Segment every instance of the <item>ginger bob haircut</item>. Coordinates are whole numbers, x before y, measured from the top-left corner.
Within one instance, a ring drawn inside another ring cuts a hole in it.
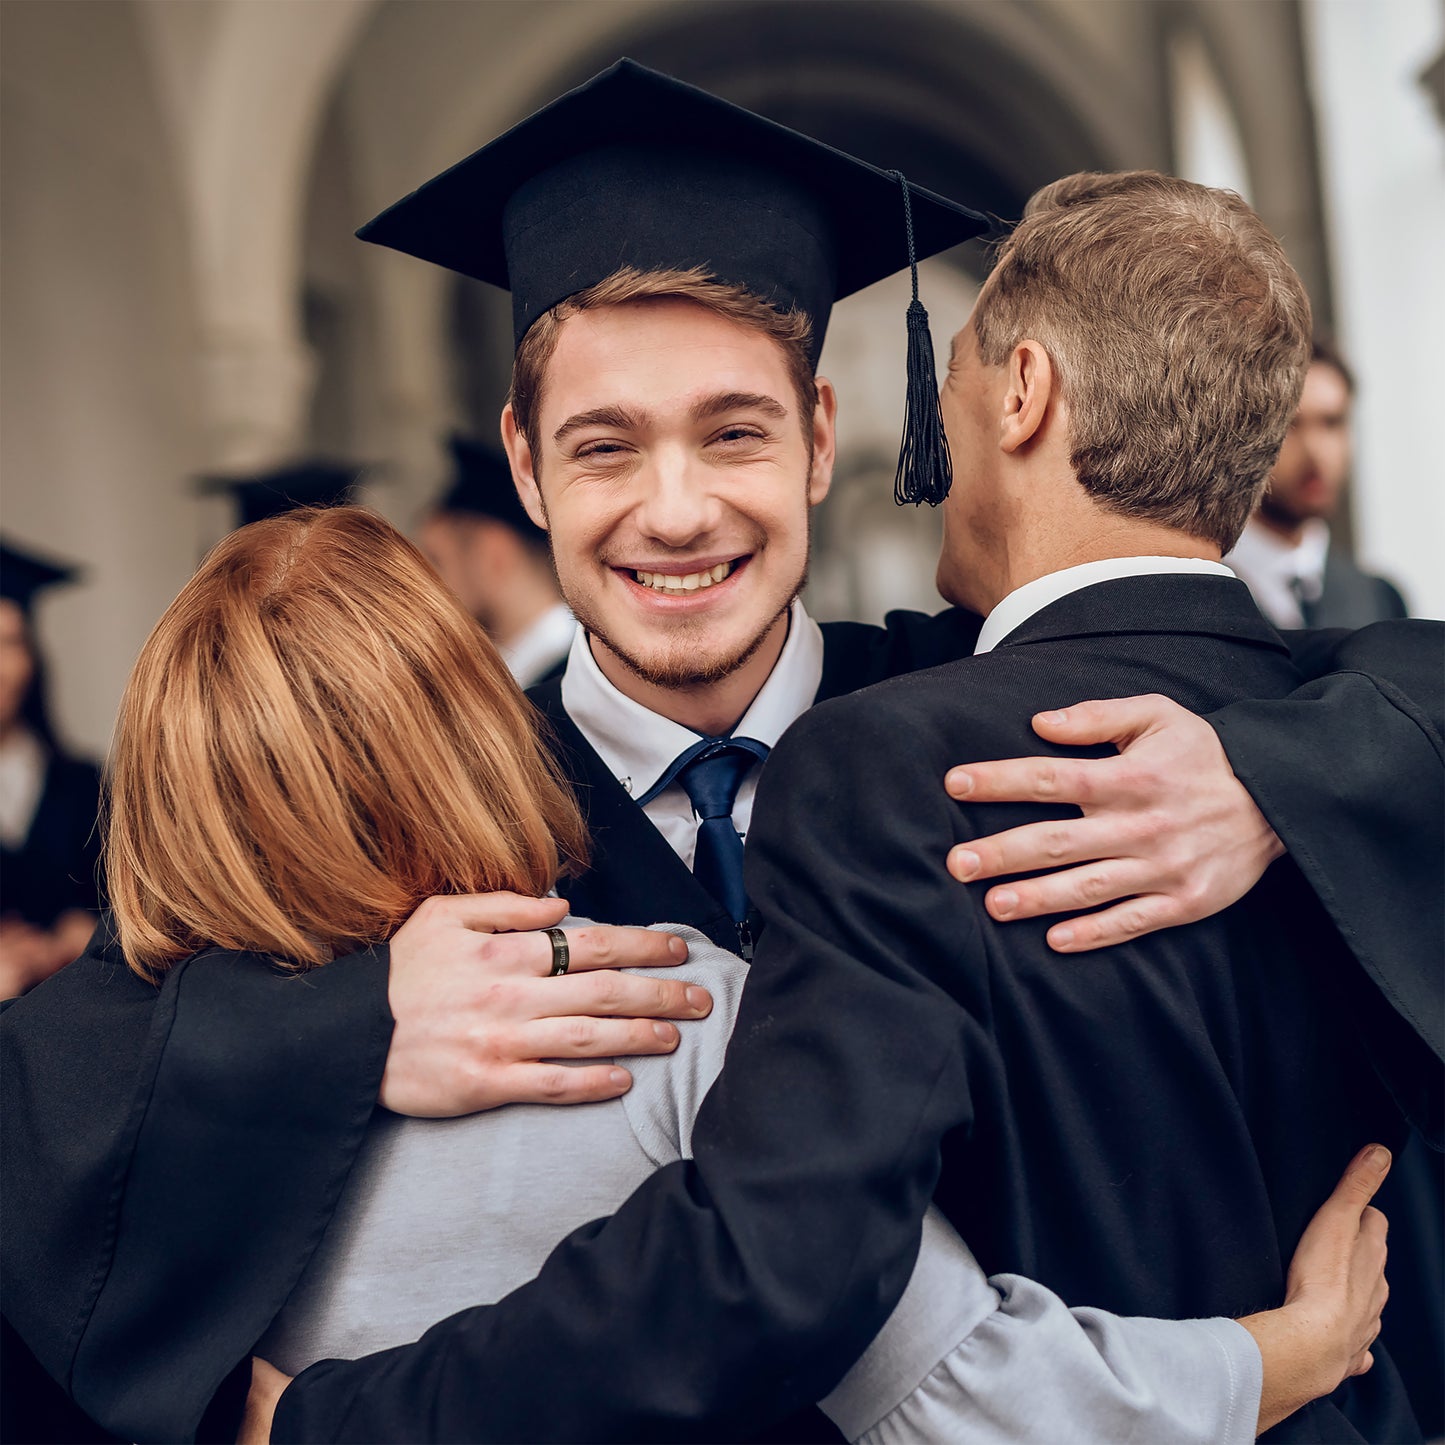
[[[1001,366],[1021,339],[1034,339],[1047,350],[1068,409],[1071,462],[1080,485],[1105,509],[1158,522],[1230,550],[1255,507],[1299,401],[1310,353],[1311,315],[1307,295],[1278,241],[1240,196],[1156,173],[1080,173],[1055,182],[1031,197],[1022,220],[1003,244],[973,314],[981,360]]]
[[[380,517],[355,507],[298,510],[239,529],[216,547],[162,618],[143,649],[123,698],[113,755],[107,853],[109,889],[120,941],[131,968],[147,978],[208,945],[270,955],[283,966],[303,969],[385,939],[430,895],[505,890],[540,896],[554,883],[561,861],[583,858],[586,838],[577,805],[540,744],[535,716],[492,645],[412,545]]]

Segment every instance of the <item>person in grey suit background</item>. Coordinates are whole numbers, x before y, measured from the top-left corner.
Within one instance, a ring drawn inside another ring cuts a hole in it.
[[[1346,491],[1352,457],[1350,423],[1355,384],[1353,373],[1330,338],[1315,336],[1300,405],[1290,425],[1259,508],[1226,561],[1249,587],[1258,606],[1279,628],[1361,627],[1377,621],[1407,617],[1409,610],[1399,590],[1386,578],[1363,571],[1332,534],[1330,524],[1338,512]]]
[[[1316,333],[1300,404],[1290,425],[1260,505],[1226,562],[1249,587],[1258,607],[1280,628],[1356,628],[1409,615],[1405,599],[1390,580],[1363,570],[1332,536],[1331,527],[1347,489],[1352,459],[1351,413],[1356,384],[1351,368],[1332,339]],[[1445,1387],[1439,1370],[1445,1347],[1445,1170],[1441,1159],[1412,1140],[1401,1153],[1380,1202],[1392,1221],[1391,1345],[1423,1430],[1430,1439],[1445,1435]]]

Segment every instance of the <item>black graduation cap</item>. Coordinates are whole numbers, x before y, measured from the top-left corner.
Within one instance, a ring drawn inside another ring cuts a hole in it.
[[[800,309],[812,322],[811,352],[816,365],[833,302],[912,264],[915,298],[909,313],[908,417],[896,491],[901,500],[942,500],[950,475],[938,408],[926,314],[917,299],[916,262],[989,230],[986,217],[814,139],[624,58],[428,182],[363,226],[357,235],[512,291],[516,342],[545,310],[627,266],[643,270],[701,267],[722,281],[741,284],[782,310]]]
[[[0,539],[0,597],[16,603],[24,614],[30,615],[36,594],[48,587],[66,585],[78,579],[79,569],[57,562],[45,559]]]
[[[527,539],[545,541],[547,533],[532,522],[518,498],[508,462],[497,449],[455,433],[447,440],[454,467],[452,481],[435,504],[438,511],[483,517],[505,523]]]
[[[230,493],[235,502],[239,513],[239,527],[304,506],[328,507],[352,502],[359,475],[357,467],[318,461],[306,461],[292,464],[261,474],[202,477],[196,488],[203,494]]]

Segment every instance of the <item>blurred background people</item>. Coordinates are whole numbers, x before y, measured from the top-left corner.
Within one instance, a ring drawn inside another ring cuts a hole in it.
[[[1270,5],[1197,0],[1121,5],[1111,0],[815,0],[808,5],[749,0],[338,1],[334,3],[162,5],[146,0],[7,0],[0,8],[0,97],[7,121],[0,177],[0,409],[5,528],[86,567],[92,606],[57,599],[45,618],[55,666],[53,702],[69,738],[96,756],[105,750],[128,668],[150,628],[224,526],[217,501],[190,493],[196,474],[256,474],[293,456],[366,457],[385,467],[387,484],[358,497],[403,526],[424,512],[449,479],[448,434],[492,437],[513,354],[508,302],[481,283],[357,244],[353,229],[414,184],[625,54],[1006,219],[1041,185],[1076,171],[1151,168],[1239,191],[1284,242],[1322,325],[1340,335],[1365,384],[1357,401],[1353,532],[1362,555],[1387,566],[1420,616],[1445,616],[1445,578],[1435,540],[1445,529],[1445,490],[1427,481],[1445,274],[1435,256],[1445,217],[1439,170],[1445,85],[1439,0],[1282,0]],[[853,295],[834,309],[821,368],[840,392],[839,454],[826,517],[819,515],[806,606],[817,619],[880,621],[888,607],[936,608],[937,514],[892,506],[892,481],[903,418],[906,275]],[[966,315],[989,258],[973,241],[927,262],[920,283],[935,317]]]
[[[561,673],[577,625],[561,597],[552,564],[546,534],[532,522],[519,502],[508,464],[499,452],[458,434],[448,440],[454,468],[452,481],[423,519],[418,538],[422,550],[465,608],[486,629],[519,685],[524,689]]]
[[[357,467],[319,459],[303,459],[258,474],[212,476],[201,479],[195,488],[202,494],[223,494],[229,498],[235,510],[232,526],[236,528],[302,507],[328,507],[355,502],[359,481]]]
[[[1331,339],[1317,335],[1297,414],[1290,426],[1258,510],[1226,562],[1249,587],[1259,608],[1279,627],[1359,627],[1372,622],[1409,615],[1402,595],[1390,581],[1362,570],[1332,534],[1331,523],[1341,509],[1352,462],[1351,414],[1355,385],[1352,372]]]
[[[93,931],[100,902],[98,814],[101,780],[95,764],[68,753],[56,737],[47,706],[45,669],[33,628],[34,600],[46,589],[74,582],[77,571],[0,541],[0,998],[18,996],[80,954]]]

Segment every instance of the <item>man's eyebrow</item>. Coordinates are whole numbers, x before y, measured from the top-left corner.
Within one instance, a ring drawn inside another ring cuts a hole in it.
[[[755,411],[779,419],[787,418],[788,413],[786,407],[772,397],[762,394],[740,392],[717,393],[699,401],[692,410],[692,419],[699,422],[724,413],[739,411]]]
[[[951,368],[955,366],[958,346],[958,337],[959,333],[955,332],[951,339],[948,365]]]
[[[642,429],[646,424],[646,415],[632,412],[620,406],[607,405],[576,414],[566,419],[553,434],[553,444],[558,444],[570,434],[584,428],[596,426],[626,431]]]

